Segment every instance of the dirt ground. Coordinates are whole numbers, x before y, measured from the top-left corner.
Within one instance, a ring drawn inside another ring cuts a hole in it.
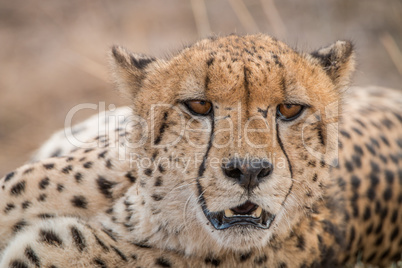
[[[63,127],[66,115],[71,108],[80,103],[100,103],[122,105],[127,103],[113,88],[108,70],[107,52],[112,44],[121,44],[133,51],[162,56],[168,51],[174,51],[202,36],[213,34],[246,33],[264,32],[275,36],[300,50],[310,51],[339,39],[350,39],[356,44],[359,64],[354,83],[361,85],[373,84],[402,89],[402,2],[398,0],[332,0],[328,1],[298,0],[137,0],[118,1],[62,0],[42,1],[0,0],[0,176],[24,163],[33,151],[56,130]],[[73,120],[77,122],[97,111],[86,110],[78,113]]]

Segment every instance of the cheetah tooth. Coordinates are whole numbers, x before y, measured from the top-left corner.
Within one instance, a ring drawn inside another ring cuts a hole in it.
[[[227,209],[223,212],[225,212],[225,217],[233,217],[234,215],[233,211],[229,209]]]
[[[259,207],[253,212],[252,216],[256,218],[259,218],[261,216],[262,212],[262,208],[260,207]]]

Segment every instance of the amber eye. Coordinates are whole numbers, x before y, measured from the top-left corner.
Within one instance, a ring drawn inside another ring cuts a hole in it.
[[[202,100],[191,100],[185,102],[186,106],[188,107],[190,111],[198,115],[207,115],[211,112],[212,108],[212,106],[211,102],[206,101]]]
[[[300,115],[302,110],[303,110],[303,106],[302,105],[292,104],[280,104],[277,109],[277,114],[281,119],[286,120],[292,120],[296,118]]]

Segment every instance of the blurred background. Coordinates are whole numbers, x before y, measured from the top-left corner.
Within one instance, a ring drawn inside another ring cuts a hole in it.
[[[354,81],[355,85],[367,85],[372,84],[402,89],[402,0],[330,0],[326,1],[312,0],[158,0],[93,1],[87,0],[58,0],[46,1],[0,0],[0,176],[24,163],[33,151],[55,131],[63,127],[65,116],[72,107],[80,103],[100,103],[121,105],[128,104],[113,88],[109,74],[107,53],[112,44],[121,44],[133,51],[162,56],[200,38],[213,34],[223,35],[231,33],[243,34],[260,32],[270,34],[300,50],[311,51],[340,39],[350,39],[356,44],[358,59],[358,69]],[[83,110],[73,118],[77,122],[97,112],[93,110]]]

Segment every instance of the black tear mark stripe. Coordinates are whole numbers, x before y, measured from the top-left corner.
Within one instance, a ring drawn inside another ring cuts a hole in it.
[[[197,188],[199,193],[199,197],[198,199],[200,203],[203,210],[207,209],[206,206],[205,200],[203,196],[203,189],[200,183],[200,179],[203,175],[204,174],[206,167],[205,169],[206,160],[207,160],[210,149],[211,149],[214,136],[214,127],[215,129],[214,115],[212,112],[210,117],[211,119],[211,125],[212,123],[210,137],[207,149],[203,158],[203,160],[199,168],[198,173],[198,177],[196,178]]]
[[[294,182],[293,179],[293,175],[292,166],[288,156],[284,148],[284,146],[279,133],[279,126],[277,117],[275,121],[276,125],[276,134],[279,145],[286,158],[288,163],[291,180],[291,185],[288,192],[285,197],[281,205],[283,206],[292,190]]]
[[[163,135],[165,131],[168,126],[166,122],[168,117],[168,114],[165,110],[164,115],[162,121],[162,122],[161,126],[159,130],[159,134],[154,141],[154,144],[157,145],[161,142],[162,138]]]
[[[245,65],[244,67],[244,81],[245,85],[246,99],[245,97],[246,103],[246,117],[249,118],[249,110],[250,96],[251,94],[249,86],[249,82],[247,76],[248,71],[250,73],[251,73],[250,70],[249,71]]]

